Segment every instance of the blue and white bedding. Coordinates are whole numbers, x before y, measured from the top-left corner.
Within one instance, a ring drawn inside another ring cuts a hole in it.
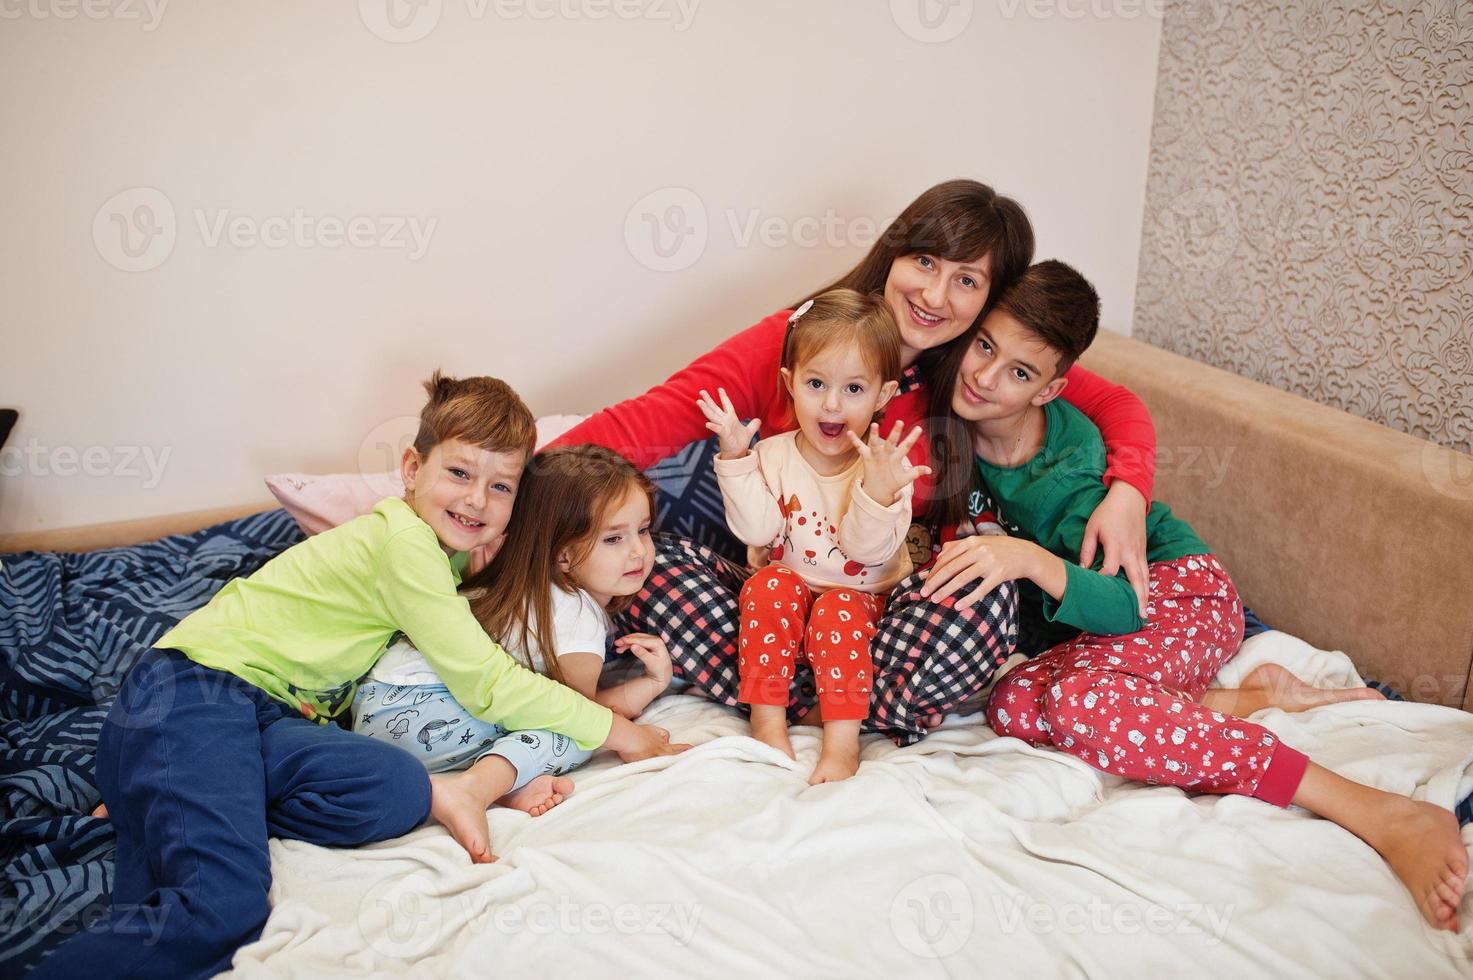
[[[152,543],[82,554],[26,553],[0,556],[0,860],[4,873],[0,893],[0,975],[15,976],[107,908],[112,876],[113,836],[109,822],[87,816],[100,800],[94,785],[94,753],[99,729],[124,674],[144,651],[177,620],[204,603],[231,578],[249,573],[302,537],[286,511],[275,510]]]
[[[593,975],[726,969],[790,971],[799,949],[826,974],[881,970],[940,977],[1007,961],[1017,972],[1090,973],[1188,962],[1202,975],[1375,973],[1456,976],[1473,960],[1473,924],[1459,937],[1431,936],[1379,858],[1331,824],[1246,800],[1187,796],[1171,788],[1131,786],[1054,752],[998,738],[975,717],[955,717],[923,744],[900,750],[882,738],[867,738],[860,775],[834,787],[806,787],[817,740],[804,729],[795,734],[796,765],[744,737],[736,714],[698,698],[672,693],[651,706],[648,718],[699,747],[681,757],[624,766],[602,755],[581,772],[575,796],[541,819],[495,810],[491,825],[500,863],[472,867],[438,826],[356,851],[274,841],[273,914],[260,941],[242,950],[234,963],[240,975],[320,975],[344,971],[401,976],[539,968],[554,941],[562,964]],[[98,801],[92,773],[96,734],[123,674],[157,637],[236,575],[247,574],[301,537],[288,514],[273,511],[153,543],[92,553],[0,555],[0,864],[0,975],[18,975],[108,906],[113,842],[109,824],[86,816]],[[1451,806],[1473,788],[1473,716],[1429,705],[1359,703],[1290,716],[1271,710],[1254,718],[1353,778]],[[1220,683],[1269,658],[1320,684],[1358,683],[1348,659],[1271,631],[1249,641]],[[379,920],[412,899],[413,921]],[[1151,915],[1169,918],[1167,931],[1145,930]]]

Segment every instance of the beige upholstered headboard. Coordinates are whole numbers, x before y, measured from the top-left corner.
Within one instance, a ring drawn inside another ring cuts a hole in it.
[[[1473,458],[1132,340],[1104,331],[1083,363],[1140,394],[1152,412],[1158,431],[1157,497],[1170,503],[1224,559],[1247,603],[1269,623],[1323,648],[1345,650],[1366,674],[1388,683],[1415,700],[1473,708]],[[192,530],[265,508],[260,504],[0,539],[0,551],[39,549],[83,550],[125,544]]]
[[[1159,435],[1156,497],[1169,503],[1224,560],[1247,604],[1267,622],[1322,648],[1347,651],[1364,674],[1393,685],[1410,699],[1473,708],[1473,458],[1104,330],[1081,363],[1136,392],[1150,408]]]

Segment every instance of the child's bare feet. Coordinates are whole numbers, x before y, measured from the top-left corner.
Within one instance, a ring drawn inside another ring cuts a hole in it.
[[[1340,689],[1316,687],[1301,680],[1288,669],[1273,663],[1264,663],[1250,671],[1237,688],[1208,690],[1199,702],[1205,707],[1245,718],[1259,710],[1270,707],[1289,712],[1298,712],[1334,703],[1367,700],[1386,700],[1383,694],[1369,687]]]
[[[534,817],[544,814],[573,793],[575,784],[571,778],[543,775],[534,778],[524,786],[504,796],[496,802],[506,807],[523,811]]]
[[[751,711],[751,731],[754,738],[782,752],[792,759],[796,757],[790,740],[785,708],[781,706],[763,705],[753,705]]]
[[[1457,913],[1466,881],[1468,860],[1455,814],[1441,807],[1424,801],[1402,800],[1403,806],[1388,815],[1386,841],[1369,841],[1386,860],[1393,871],[1411,893],[1420,912],[1433,928],[1459,932]]]
[[[1353,782],[1311,761],[1292,802],[1338,824],[1375,848],[1410,892],[1420,913],[1433,928],[1459,931],[1457,912],[1467,878],[1468,860],[1456,817],[1448,810],[1427,802],[1416,801]]]
[[[1245,678],[1242,687],[1264,690],[1268,705],[1289,712],[1301,711],[1327,704],[1361,700],[1385,700],[1385,696],[1375,689],[1364,686],[1346,689],[1320,688],[1304,682],[1286,668],[1274,663],[1264,663],[1253,669]]]
[[[489,828],[486,813],[488,807],[471,772],[440,774],[431,776],[432,795],[431,814],[467,852],[474,863],[489,863],[496,860],[489,846]]]
[[[843,780],[853,776],[858,770],[860,758],[859,733],[860,723],[856,721],[833,721],[825,724],[823,742],[818,761],[809,780],[810,785]]]

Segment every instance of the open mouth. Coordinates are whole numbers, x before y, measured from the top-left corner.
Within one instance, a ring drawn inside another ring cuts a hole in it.
[[[837,439],[841,437],[846,430],[845,424],[841,422],[831,423],[820,422],[817,427],[826,439]]]
[[[934,327],[942,322],[944,318],[940,316],[933,315],[923,310],[912,302],[907,301],[910,313],[913,320],[919,325],[923,327]]]
[[[485,526],[485,522],[476,521],[452,511],[446,511],[455,524],[464,529],[472,531],[481,529]]]

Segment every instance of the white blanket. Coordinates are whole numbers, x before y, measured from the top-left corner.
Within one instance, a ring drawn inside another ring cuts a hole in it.
[[[997,737],[977,714],[954,717],[923,743],[902,750],[881,737],[867,738],[859,775],[843,783],[811,788],[805,784],[818,750],[816,729],[795,729],[796,764],[748,737],[739,715],[691,696],[668,695],[644,716],[698,746],[682,756],[625,766],[605,753],[576,774],[577,793],[542,818],[497,808],[490,817],[496,864],[474,866],[439,826],[428,826],[398,840],[354,850],[330,850],[292,841],[273,841],[273,911],[262,937],[235,957],[237,976],[677,976],[1123,976],[1132,975],[1453,977],[1473,974],[1473,901],[1463,901],[1461,937],[1432,933],[1378,854],[1348,833],[1299,809],[1280,810],[1250,798],[1200,796],[1124,783],[1059,752]],[[1254,719],[1346,777],[1450,807],[1473,786],[1473,714],[1422,704],[1359,701],[1293,715],[1269,709]],[[1348,660],[1275,632],[1252,639],[1217,680],[1224,687],[1268,659],[1315,683],[1346,687],[1360,682]]]

